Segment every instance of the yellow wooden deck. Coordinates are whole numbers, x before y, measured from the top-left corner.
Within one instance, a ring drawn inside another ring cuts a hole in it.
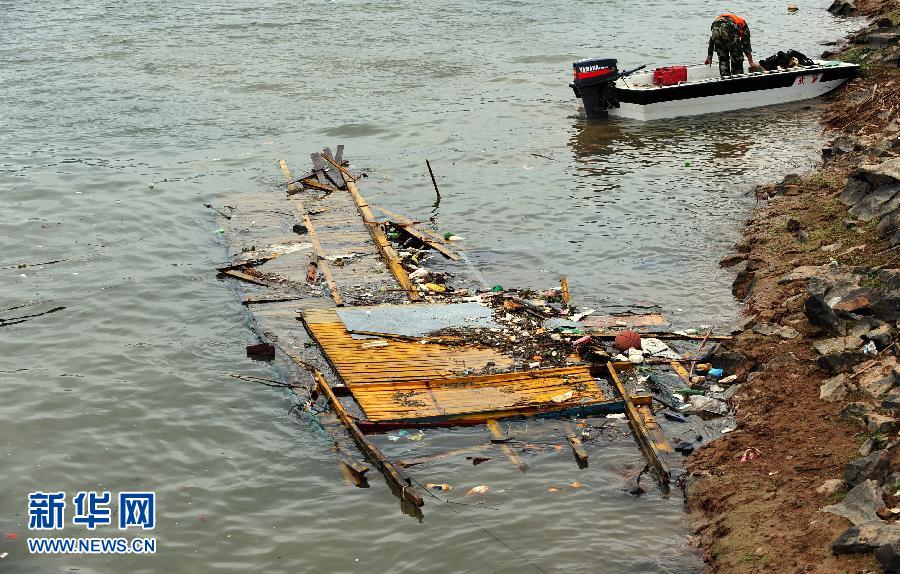
[[[370,343],[379,339],[354,339],[348,332],[334,309],[311,309],[303,312],[302,317],[310,333],[323,350],[345,384],[355,391],[355,387],[362,384],[434,379],[451,377],[465,370],[481,370],[491,362],[499,369],[509,368],[513,363],[511,359],[490,348],[458,346],[393,339],[382,339],[388,346],[369,348]]]
[[[305,324],[371,422],[439,418],[449,420],[483,419],[488,412],[492,418],[589,405],[607,400],[586,366],[531,370],[478,376],[464,376],[460,372],[471,369],[479,370],[491,363],[498,369],[511,368],[513,360],[494,349],[395,339],[353,339],[334,309],[308,309],[302,315]],[[383,341],[387,346],[371,347],[373,341]]]

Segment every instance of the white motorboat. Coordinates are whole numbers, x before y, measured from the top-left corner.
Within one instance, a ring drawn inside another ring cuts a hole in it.
[[[857,75],[860,66],[843,62],[827,61],[813,61],[813,65],[801,66],[720,77],[718,67],[702,65],[660,68],[656,70],[642,71],[644,66],[632,70],[619,72],[614,58],[585,59],[574,63],[574,81],[570,85],[583,103],[586,115],[590,119],[618,116],[641,120],[650,120],[730,111],[778,104],[821,96]],[[669,85],[660,84],[661,71],[673,71],[680,81],[665,80]]]

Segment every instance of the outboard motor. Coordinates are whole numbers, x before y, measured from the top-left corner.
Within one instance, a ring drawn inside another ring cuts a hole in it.
[[[612,58],[593,58],[578,61],[573,63],[574,81],[570,85],[574,92],[576,97],[582,99],[586,114],[588,119],[603,118],[608,117],[608,109],[620,107],[615,92],[614,84],[620,76],[617,67],[617,60]]]

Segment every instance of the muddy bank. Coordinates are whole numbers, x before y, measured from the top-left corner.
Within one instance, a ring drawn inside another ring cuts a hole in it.
[[[824,151],[822,169],[804,177],[790,176],[778,184],[757,189],[760,206],[748,222],[735,256],[722,262],[736,271],[734,294],[745,301],[745,329],[719,357],[734,367],[744,384],[733,400],[737,408],[737,430],[693,454],[688,461],[687,499],[695,521],[696,540],[712,572],[900,572],[900,504],[895,496],[900,477],[897,416],[900,400],[897,333],[900,316],[900,107],[900,47],[900,1],[885,2],[836,2],[835,12],[868,16],[870,24],[839,47],[832,57],[861,64],[864,73],[833,96],[825,120],[834,140]],[[760,456],[740,462],[747,449],[758,449]]]

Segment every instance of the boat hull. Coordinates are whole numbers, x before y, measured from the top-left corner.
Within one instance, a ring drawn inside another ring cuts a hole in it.
[[[627,82],[620,81],[614,90],[621,107],[609,109],[609,116],[625,117],[640,120],[651,120],[731,111],[780,104],[817,97],[828,93],[856,75],[858,70],[857,66],[841,63],[722,78],[711,78],[670,86],[629,86]]]

